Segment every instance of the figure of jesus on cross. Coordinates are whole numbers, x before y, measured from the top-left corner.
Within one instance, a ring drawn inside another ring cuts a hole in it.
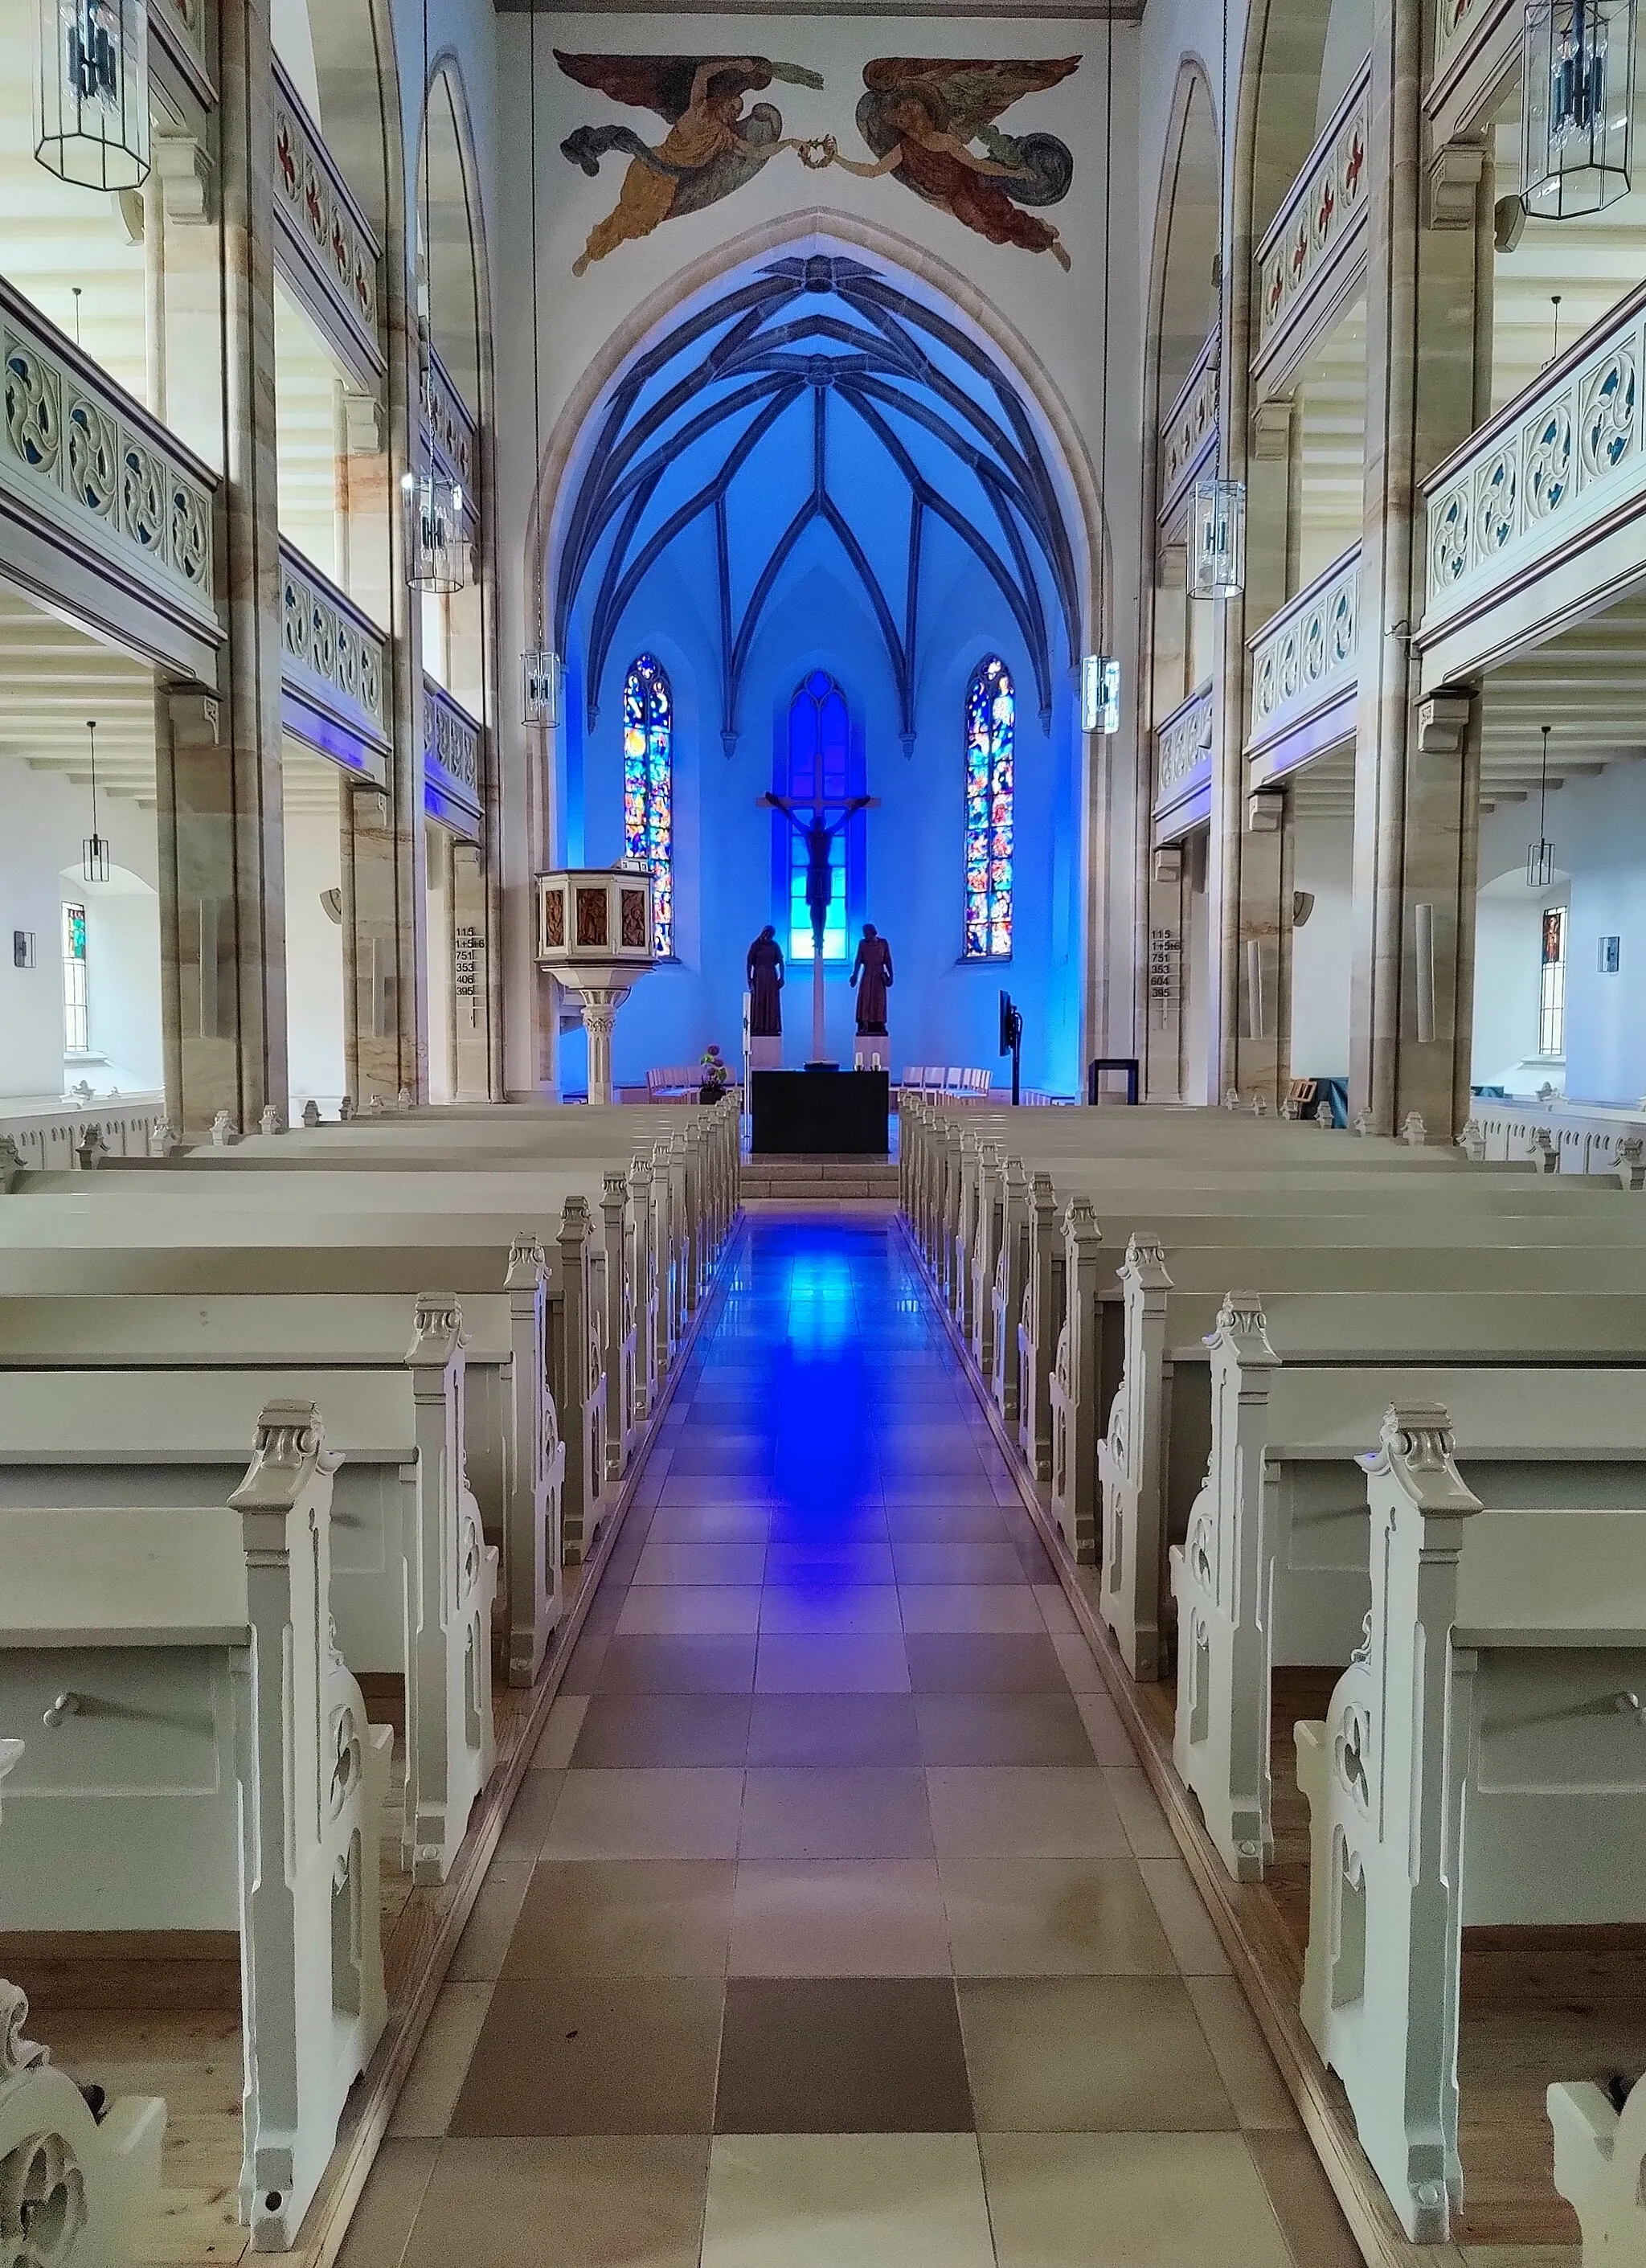
[[[812,1063],[822,1062],[824,1045],[823,941],[834,881],[832,843],[855,812],[877,806],[878,799],[864,795],[847,798],[789,798],[769,793],[760,799],[766,805],[783,813],[807,849],[806,896],[813,938],[813,998]],[[824,814],[836,810],[839,815],[830,823]]]

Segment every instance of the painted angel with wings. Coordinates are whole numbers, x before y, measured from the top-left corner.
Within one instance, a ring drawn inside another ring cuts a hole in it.
[[[780,150],[802,144],[784,139],[781,113],[771,103],[757,103],[745,115],[743,98],[779,80],[819,89],[822,76],[802,67],[763,57],[574,54],[554,50],[561,70],[581,85],[625,104],[654,111],[670,129],[654,150],[627,125],[579,128],[561,144],[563,154],[594,176],[603,156],[623,151],[631,159],[614,210],[595,225],[572,269],[577,276],[623,243],[647,236],[666,219],[698,210],[742,187]]]
[[[834,161],[864,179],[893,173],[907,187],[994,243],[1052,254],[1066,271],[1072,264],[1056,227],[1022,208],[1056,203],[1068,192],[1074,163],[1067,144],[1047,133],[1015,137],[998,132],[994,122],[1022,96],[1054,86],[1079,68],[1079,55],[1044,61],[896,57],[876,59],[867,65],[856,122],[877,160],[872,166],[835,155]]]

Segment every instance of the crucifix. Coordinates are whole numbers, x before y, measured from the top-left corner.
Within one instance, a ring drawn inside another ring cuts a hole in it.
[[[811,924],[813,946],[812,1013],[812,1064],[823,1061],[824,1041],[823,939],[834,880],[831,855],[833,841],[857,811],[878,806],[879,799],[869,796],[791,798],[768,793],[760,799],[764,805],[782,812],[807,849],[806,901]],[[831,809],[839,813],[831,824],[824,816]]]

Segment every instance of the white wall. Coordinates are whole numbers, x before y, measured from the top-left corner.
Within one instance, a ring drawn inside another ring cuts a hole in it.
[[[1524,880],[1523,844],[1517,864],[1481,887],[1477,903],[1474,1017],[1472,1051],[1472,1082],[1479,1086],[1506,1086],[1512,1092],[1533,1092],[1546,1076],[1555,1086],[1562,1084],[1557,1066],[1538,1076],[1524,1068],[1539,1049],[1541,922],[1544,908],[1565,899],[1568,885],[1564,876],[1550,892],[1529,892]]]
[[[345,1086],[343,1025],[343,961],[341,927],[331,921],[321,902],[322,892],[341,887],[339,817],[336,810],[289,809],[284,822],[288,1004],[288,1058],[291,1110],[295,1117],[309,1096],[333,1111]]]
[[[87,794],[60,773],[34,769],[18,758],[0,755],[0,1095],[51,1097],[64,1088],[61,906],[67,898],[87,905],[89,1024],[93,1048],[107,1053],[114,1071],[76,1070],[98,1087],[112,1079],[127,1092],[161,1084],[157,857],[153,813],[124,798],[104,795],[100,803],[100,825],[112,849],[110,884],[85,885],[80,879],[81,844],[90,824]],[[12,933],[19,928],[34,934],[35,967],[26,972],[14,967]]]
[[[1345,1076],[1349,1067],[1352,821],[1346,815],[1295,821],[1293,834],[1293,887],[1312,893],[1315,902],[1305,926],[1293,932],[1291,1027],[1291,1068],[1294,1078]]]

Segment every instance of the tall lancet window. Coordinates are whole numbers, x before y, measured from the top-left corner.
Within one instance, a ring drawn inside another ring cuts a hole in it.
[[[642,652],[629,668],[624,685],[624,786],[625,860],[651,875],[653,896],[655,950],[659,959],[674,954],[672,696],[667,674],[654,655]]]
[[[844,692],[830,674],[819,669],[809,674],[794,692],[789,711],[786,773],[783,792],[804,806],[817,799],[827,823],[838,822],[845,799],[862,792],[861,763],[854,756],[849,711]],[[848,898],[855,895],[853,859],[860,835],[860,820],[838,828],[829,845],[833,886],[823,932],[824,961],[843,961],[847,958]],[[787,878],[787,959],[809,965],[813,958],[813,936],[806,895],[808,857],[805,843],[787,821],[780,821],[783,862]]]
[[[1000,658],[993,655],[980,664],[971,681],[966,701],[964,795],[964,928],[963,959],[1007,958],[1012,952],[1013,893],[1015,692],[1009,673]]]

